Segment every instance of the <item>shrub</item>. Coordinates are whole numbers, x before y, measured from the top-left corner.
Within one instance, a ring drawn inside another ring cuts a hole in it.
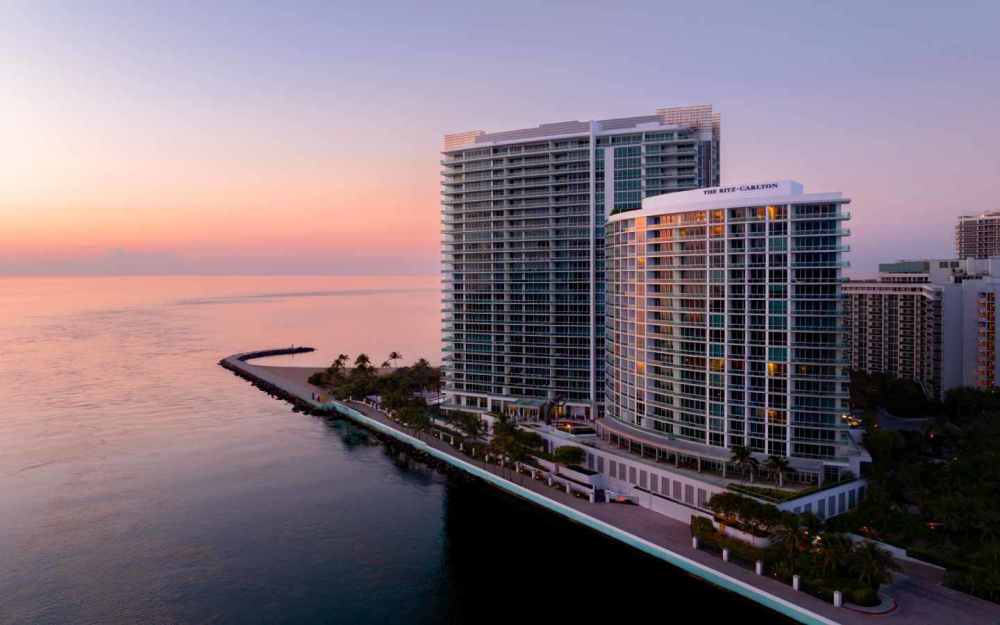
[[[308,383],[318,386],[322,386],[326,384],[328,380],[327,375],[323,372],[316,372],[309,376]]]
[[[800,578],[800,590],[808,594],[821,599],[828,603],[832,602],[834,589],[825,586],[820,581],[805,577]]]
[[[770,530],[780,523],[782,518],[781,512],[773,505],[759,502],[753,499],[730,492],[714,494],[708,502],[708,508],[714,512],[725,522],[755,535],[763,537],[768,535]]]
[[[704,546],[713,550],[729,549],[732,558],[751,564],[759,560],[769,563],[772,559],[769,553],[764,550],[716,531],[712,520],[705,517],[693,517],[691,523],[691,530],[693,535],[698,537]]]
[[[967,571],[971,568],[968,563],[954,558],[929,548],[916,546],[914,547],[907,547],[907,555],[920,560],[939,566],[946,568],[949,572],[954,571],[962,572]]]
[[[691,524],[691,530],[693,535],[701,538],[714,535],[715,531],[714,525],[710,519],[700,516],[692,517]]]
[[[762,499],[774,503],[779,503],[796,498],[800,496],[800,492],[789,491],[765,487],[744,485],[736,483],[731,483],[727,485],[727,489],[731,491],[741,493]]]
[[[1000,603],[1000,573],[993,569],[973,569],[966,571],[948,571],[945,578],[944,585],[950,588],[973,595],[986,600]]]
[[[570,445],[557,447],[554,451],[553,455],[558,463],[565,465],[574,465],[579,464],[585,459],[585,453],[582,448]]]
[[[730,552],[731,556],[748,564],[752,564],[758,560],[768,563],[771,560],[769,554],[764,550],[734,538],[722,535],[717,535],[716,542],[720,547],[728,548]]]
[[[867,586],[857,586],[849,589],[844,592],[845,599],[854,604],[861,606],[869,607],[877,605],[880,601],[877,592],[873,589]]]

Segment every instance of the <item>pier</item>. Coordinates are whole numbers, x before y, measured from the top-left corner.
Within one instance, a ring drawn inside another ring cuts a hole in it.
[[[447,443],[429,435],[419,436],[372,407],[356,401],[340,401],[322,396],[324,391],[308,383],[308,376],[320,368],[251,365],[250,360],[271,356],[314,351],[306,346],[235,354],[222,359],[219,364],[271,395],[290,402],[296,410],[316,415],[343,417],[403,444],[447,466],[556,513],[666,562],[727,591],[734,592],[799,622],[812,625],[857,625],[878,622],[902,625],[925,625],[929,623],[948,623],[967,625],[994,625],[1000,622],[1000,606],[944,587],[939,583],[939,573],[905,562],[905,571],[888,589],[894,601],[895,608],[881,614],[845,607],[838,607],[792,588],[777,579],[762,575],[692,547],[689,525],[637,506],[590,503],[510,470],[466,456]]]

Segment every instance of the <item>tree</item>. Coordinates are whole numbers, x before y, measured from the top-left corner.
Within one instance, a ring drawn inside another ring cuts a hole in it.
[[[794,571],[801,557],[809,548],[810,535],[803,523],[803,518],[794,513],[786,512],[781,515],[781,523],[771,531],[771,544],[769,548],[776,556],[776,560],[782,573],[789,577]]]
[[[819,572],[825,579],[832,579],[838,577],[840,572],[849,564],[854,546],[853,542],[844,534],[825,533],[821,536],[817,548],[816,559]]]
[[[391,351],[388,356],[387,361],[394,363],[398,360],[402,359],[402,355],[396,351]]]
[[[349,360],[349,355],[342,353],[337,357],[328,370],[332,372],[339,371],[343,369]]]
[[[447,418],[460,429],[470,438],[478,438],[483,432],[483,422],[477,414],[461,411],[452,411]]]
[[[362,353],[356,357],[354,364],[355,368],[360,368],[362,369],[371,367],[371,360],[366,354]]]
[[[322,371],[317,371],[309,376],[308,380],[307,378],[308,383],[317,386],[322,386],[328,383],[329,379],[326,373]]]
[[[759,464],[756,458],[754,458],[750,449],[742,445],[737,445],[732,448],[732,455],[730,462],[738,466],[745,476],[748,472],[751,484],[753,481],[753,475]]]
[[[891,553],[871,541],[864,541],[854,546],[851,556],[851,567],[852,571],[862,583],[868,584],[876,592],[880,584],[892,582],[892,572],[901,570],[900,566],[895,560]]]
[[[490,445],[494,452],[503,457],[507,457],[516,462],[523,461],[528,458],[531,454],[536,453],[544,446],[544,439],[536,433],[521,430],[505,416],[499,416],[494,425],[493,434]]]
[[[427,431],[431,425],[431,419],[426,410],[412,404],[401,409],[396,413],[396,417],[405,425],[414,429],[419,437],[421,433]]]
[[[773,474],[777,475],[779,487],[783,487],[783,482],[784,476],[789,467],[788,459],[781,456],[771,455],[768,460],[766,466]]]
[[[515,437],[512,431],[496,429],[493,436],[490,440],[489,446],[490,451],[502,459],[509,458],[516,462],[523,459]]]

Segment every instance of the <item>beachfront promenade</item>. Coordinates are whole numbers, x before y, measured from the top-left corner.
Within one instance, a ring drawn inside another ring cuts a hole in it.
[[[250,365],[246,353],[223,358],[223,366],[302,406],[320,412],[336,412],[365,426],[397,439],[504,490],[540,505],[667,562],[720,587],[742,595],[803,623],[847,625],[881,623],[904,625],[1000,625],[1000,606],[942,587],[938,570],[904,562],[905,570],[885,591],[896,602],[896,608],[884,614],[870,614],[847,607],[839,608],[810,595],[794,591],[791,587],[771,577],[761,576],[736,564],[724,562],[715,555],[692,548],[690,529],[688,525],[640,507],[611,504],[593,504],[515,472],[468,457],[445,442],[427,435],[418,437],[377,410],[358,402],[321,402],[314,399],[322,390],[308,383],[306,378],[318,368]]]

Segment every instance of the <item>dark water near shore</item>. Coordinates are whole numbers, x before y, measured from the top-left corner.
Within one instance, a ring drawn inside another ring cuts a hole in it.
[[[264,278],[0,279],[0,624],[470,623],[479,622],[591,622],[601,616],[629,622],[653,614],[711,622],[738,617],[741,623],[786,622],[753,604],[709,587],[645,556],[484,486],[448,479],[392,455],[373,438],[349,424],[296,414],[215,364],[222,355],[241,350],[307,343],[322,348],[317,354],[277,360],[291,364],[327,364],[338,352],[368,351],[376,361],[395,349],[410,361],[422,355],[437,363],[440,303],[437,278]]]

